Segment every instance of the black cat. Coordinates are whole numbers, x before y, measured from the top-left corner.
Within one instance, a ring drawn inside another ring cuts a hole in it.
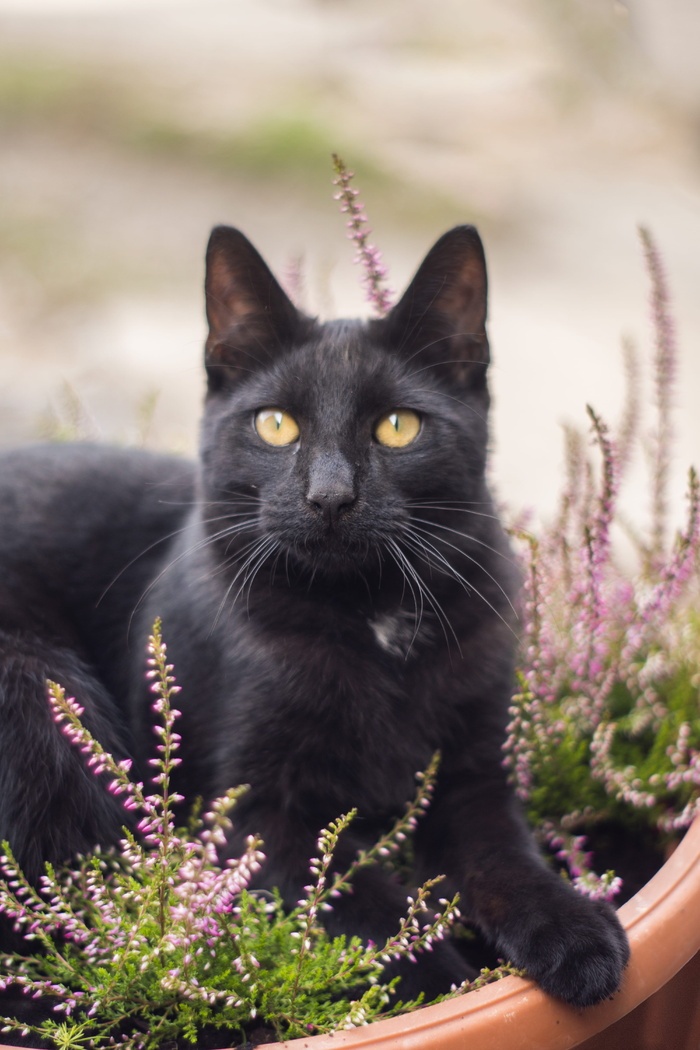
[[[486,270],[481,242],[473,227],[455,228],[434,245],[402,299],[383,321],[319,323],[297,312],[255,250],[239,232],[221,226],[211,236],[207,255],[208,389],[198,467],[174,458],[85,446],[32,448],[3,457],[0,481],[2,591],[0,595],[0,836],[9,838],[28,873],[36,879],[44,859],[57,860],[116,836],[124,815],[50,720],[43,680],[56,679],[85,706],[89,726],[109,749],[145,760],[151,743],[149,697],[143,674],[143,642],[157,613],[181,687],[182,770],[178,790],[211,798],[237,782],[251,785],[237,810],[232,853],[251,831],[262,834],[268,858],[261,877],[293,903],[305,884],[319,828],[355,805],[360,815],[341,845],[340,865],[385,828],[414,792],[414,776],[439,748],[442,760],[434,802],[418,830],[415,845],[416,880],[445,873],[447,894],[458,888],[464,912],[502,956],[527,969],[546,991],[576,1005],[593,1004],[616,990],[628,955],[627,940],[611,907],[577,896],[540,858],[505,779],[501,750],[513,675],[515,570],[484,479],[488,437]],[[361,871],[352,895],[337,902],[330,926],[380,942],[404,913],[406,891],[381,869]],[[468,966],[454,945],[446,943],[403,969],[402,994],[441,992],[468,975]]]

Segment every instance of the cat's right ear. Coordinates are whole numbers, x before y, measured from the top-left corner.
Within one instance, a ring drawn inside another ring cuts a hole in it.
[[[218,226],[212,231],[207,248],[205,285],[206,309],[209,331],[205,347],[205,359],[210,393],[223,389],[250,373],[269,366],[277,355],[293,343],[309,320],[299,312],[283,290],[258,252],[239,230],[225,226]]]
[[[451,383],[466,387],[485,389],[489,350],[486,328],[487,304],[487,278],[484,251],[478,232],[473,226],[457,226],[444,234],[428,253],[402,298],[379,325],[383,326],[385,337],[396,350],[412,363],[415,370],[431,369],[435,375],[445,375]]]

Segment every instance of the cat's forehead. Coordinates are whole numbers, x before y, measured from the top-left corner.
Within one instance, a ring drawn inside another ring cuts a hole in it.
[[[395,387],[403,371],[394,357],[372,339],[368,325],[361,320],[337,320],[317,326],[309,339],[290,353],[282,368],[287,382],[303,387],[309,397],[324,400],[333,394],[347,398],[368,398],[374,393],[386,391]]]
[[[313,358],[318,366],[323,368],[330,367],[346,374],[365,374],[374,370],[381,365],[382,356],[370,338],[367,323],[356,319],[339,319],[317,325],[305,348],[309,356]]]

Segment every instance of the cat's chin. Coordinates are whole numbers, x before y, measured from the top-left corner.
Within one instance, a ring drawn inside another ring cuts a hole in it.
[[[361,548],[345,543],[327,541],[323,543],[309,543],[302,546],[295,546],[289,553],[289,560],[294,567],[304,575],[332,580],[380,575],[381,558],[377,550],[366,546]]]

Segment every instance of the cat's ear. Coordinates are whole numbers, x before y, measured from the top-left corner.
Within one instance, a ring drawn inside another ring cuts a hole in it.
[[[453,228],[439,239],[425,258],[402,298],[384,320],[386,337],[397,353],[411,359],[414,369],[428,368],[447,375],[451,381],[463,386],[484,387],[489,359],[489,347],[486,329],[487,303],[487,277],[484,250],[477,230],[473,226],[466,225]]]
[[[309,319],[299,312],[283,290],[258,252],[239,230],[225,226],[218,226],[212,231],[207,248],[205,285],[206,309],[209,331],[205,347],[205,362],[208,374],[210,392],[221,389],[247,374],[269,366],[278,354],[289,348]]]

